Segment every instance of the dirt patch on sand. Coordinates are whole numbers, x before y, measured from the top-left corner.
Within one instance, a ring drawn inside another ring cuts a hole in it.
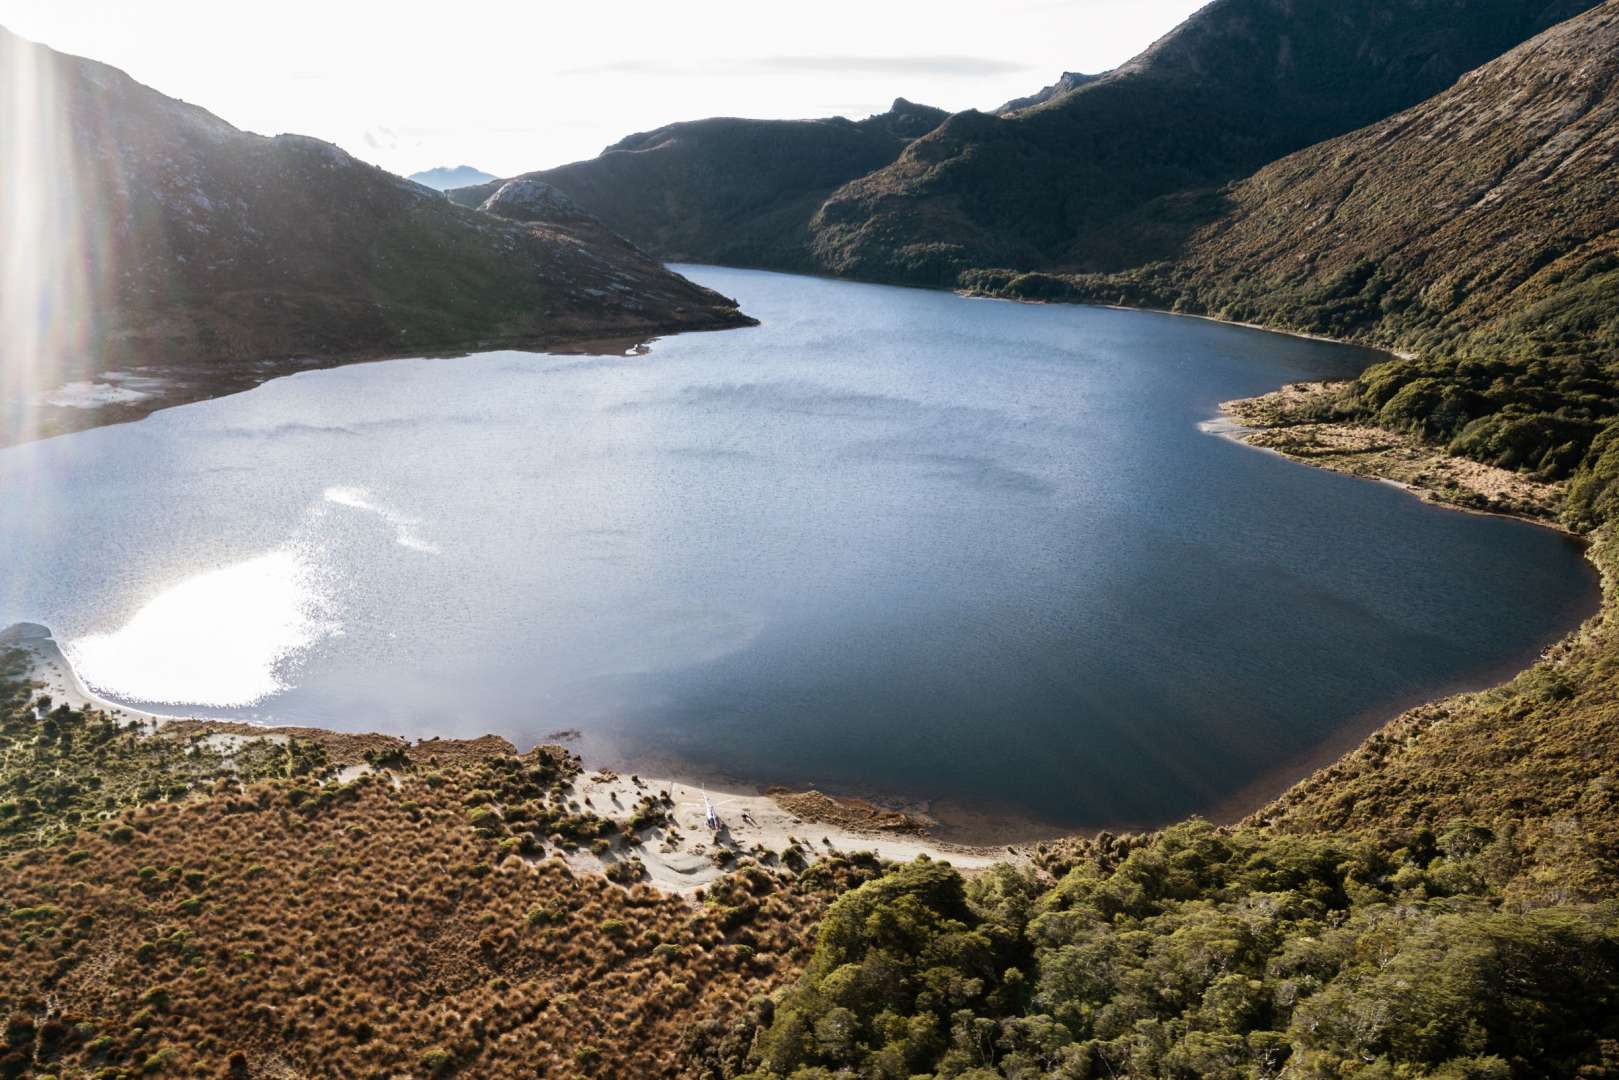
[[[396,737],[374,733],[358,734],[335,732],[311,727],[265,726],[239,722],[189,719],[177,719],[164,722],[158,730],[164,735],[178,737],[216,735],[227,735],[247,738],[296,739],[319,746],[330,764],[342,766],[365,763],[369,756],[385,755],[408,746],[405,741]]]
[[[767,793],[774,802],[791,814],[801,819],[831,825],[854,832],[873,832],[924,836],[932,823],[910,814],[881,807],[857,798],[836,798],[814,790],[796,793],[781,789],[772,789]]]

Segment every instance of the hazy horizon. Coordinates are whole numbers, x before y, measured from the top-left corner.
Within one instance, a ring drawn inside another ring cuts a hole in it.
[[[291,0],[274,9],[222,10],[195,0],[167,0],[135,6],[108,0],[19,0],[7,6],[0,24],[31,41],[114,65],[161,92],[203,107],[238,127],[266,134],[292,132],[319,137],[401,175],[464,164],[502,176],[588,158],[629,133],[714,114],[785,118],[843,115],[856,119],[885,110],[896,96],[946,109],[989,108],[1049,84],[1064,70],[1098,72],[1128,60],[1204,4],[1202,0],[1014,0],[990,18],[962,0],[877,6],[830,0],[809,20],[726,0],[705,4],[700,22],[690,10],[639,2],[582,9],[484,6],[476,19],[448,21],[437,6],[398,5],[372,10]]]

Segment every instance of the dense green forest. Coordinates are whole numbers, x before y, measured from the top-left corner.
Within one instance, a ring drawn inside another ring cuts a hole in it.
[[[830,1080],[835,1076],[1003,1078],[1189,1077],[1444,1077],[1448,1080],[1619,1075],[1619,904],[1608,902],[1527,909],[1503,903],[1500,888],[1520,862],[1512,834],[1461,822],[1387,841],[1352,836],[1294,836],[1251,829],[1225,833],[1195,820],[1134,844],[1121,844],[1085,855],[1051,887],[1031,872],[1006,868],[965,881],[947,866],[917,862],[837,900],[822,922],[813,959],[799,984],[776,1005],[756,1045],[754,1079]]]

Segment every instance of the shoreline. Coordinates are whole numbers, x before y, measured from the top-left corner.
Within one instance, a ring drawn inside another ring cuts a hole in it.
[[[1349,759],[1373,740],[1407,722],[1411,717],[1449,702],[1471,699],[1503,688],[1577,644],[1619,599],[1597,555],[1594,537],[1568,528],[1557,516],[1567,485],[1535,481],[1463,459],[1379,428],[1327,421],[1289,420],[1284,407],[1266,414],[1280,401],[1329,390],[1332,383],[1295,383],[1256,397],[1222,402],[1219,416],[1198,425],[1205,433],[1302,465],[1394,487],[1410,497],[1443,510],[1512,520],[1551,531],[1576,544],[1594,579],[1597,596],[1595,609],[1558,637],[1542,646],[1534,659],[1521,668],[1508,665],[1474,685],[1420,698],[1371,723],[1350,725],[1338,736],[1256,781],[1224,803],[1212,821],[1233,826],[1263,824],[1290,793]],[[1521,492],[1532,486],[1534,497],[1519,505],[1477,505],[1472,499],[1499,497],[1488,482],[1474,488],[1455,482],[1454,469],[1483,480],[1510,478]],[[1321,447],[1346,434],[1357,437],[1371,433],[1378,441],[1372,445],[1340,444],[1336,452]],[[1418,480],[1430,470],[1454,483],[1447,488]],[[1303,435],[1302,443],[1288,437]]]
[[[1065,306],[1090,307],[1123,312],[1141,312],[1174,317],[1194,319],[1219,325],[1236,327],[1300,339],[1361,349],[1380,353],[1402,360],[1414,360],[1419,357],[1417,353],[1306,331],[1295,330],[1255,322],[1231,320],[1216,316],[1145,306],[1137,306],[1090,300],[1056,300],[1002,296],[960,287],[939,287],[965,299],[993,301],[1036,306]]]
[[[1163,825],[1101,824],[1062,827],[1007,811],[943,801],[889,799],[886,793],[859,792],[837,795],[761,787],[739,777],[708,776],[667,762],[652,769],[670,776],[640,777],[636,788],[669,792],[684,832],[701,832],[705,799],[747,821],[734,832],[737,841],[774,851],[807,838],[828,840],[830,849],[846,853],[865,849],[903,862],[922,854],[951,861],[969,872],[1000,862],[1026,860],[1039,844],[1101,832],[1151,834]],[[21,622],[0,632],[0,647],[13,644],[34,654],[33,676],[55,700],[140,724],[145,731],[239,739],[309,739],[323,745],[337,765],[364,770],[363,751],[412,746],[400,736],[159,713],[119,704],[99,696],[84,683],[46,626]],[[1608,604],[1599,573],[1597,611],[1546,645],[1522,668],[1513,663],[1476,681],[1444,688],[1362,717],[1314,748],[1256,778],[1240,790],[1197,814],[1220,826],[1234,826],[1258,817],[1295,787],[1356,751],[1365,741],[1420,708],[1504,686],[1599,616]],[[1316,384],[1292,384],[1258,397],[1222,403],[1220,416],[1198,425],[1205,432],[1290,461],[1388,484],[1437,507],[1488,516],[1507,517],[1548,528],[1579,544],[1589,561],[1591,540],[1564,527],[1549,516],[1460,504],[1446,491],[1369,470],[1363,457],[1301,454],[1262,438],[1268,433],[1331,427],[1335,425],[1256,421],[1254,404]],[[718,875],[718,868],[704,868],[702,844],[686,839],[669,850],[636,851],[660,886],[679,891],[694,889]],[[585,761],[576,794],[588,806],[593,798],[634,802],[629,788],[587,778],[619,775]],[[514,754],[518,748],[492,734],[484,739]],[[1547,499],[1561,498],[1560,487],[1542,484]],[[595,856],[580,852],[572,859],[583,869]],[[417,743],[459,746],[470,741],[449,739]],[[1449,460],[1436,451],[1426,450],[1428,458]]]
[[[0,629],[0,649],[15,648],[33,656],[30,675],[56,703],[66,703],[76,710],[93,710],[154,727],[169,723],[194,721],[198,718],[160,714],[121,705],[99,696],[84,683],[46,625],[29,622],[19,622]]]
[[[606,858],[582,847],[566,856],[573,869],[599,872],[631,856],[641,861],[652,884],[667,892],[687,895],[726,874],[732,860],[715,861],[721,849],[773,865],[794,847],[812,863],[822,854],[871,853],[889,862],[908,862],[925,855],[970,874],[1000,863],[1028,861],[1029,855],[1018,847],[956,843],[929,835],[925,821],[857,799],[827,796],[817,791],[728,792],[680,781],[591,768],[584,762],[570,792],[574,800],[595,814],[623,823],[645,795],[665,798],[673,827],[656,831]],[[295,738],[320,743],[337,777],[346,781],[374,771],[366,756],[401,750],[418,754],[425,761],[519,753],[505,738],[407,740],[399,736],[165,715],[121,706],[100,697],[85,685],[46,625],[22,622],[0,630],[0,650],[14,648],[31,655],[29,678],[54,701],[137,725],[143,735],[225,740],[236,746],[259,739],[283,744]],[[717,833],[706,826],[709,806],[723,825]]]
[[[1559,517],[1566,495],[1567,482],[1536,481],[1524,475],[1447,454],[1408,435],[1365,424],[1296,418],[1296,410],[1310,407],[1315,399],[1330,396],[1343,381],[1294,382],[1260,395],[1220,403],[1219,415],[1197,425],[1204,433],[1225,438],[1252,449],[1274,454],[1294,463],[1387,484],[1432,505],[1461,512],[1514,519],[1547,528],[1588,546],[1589,538],[1566,527]]]
[[[739,321],[709,325],[651,324],[640,330],[615,332],[610,328],[563,333],[555,336],[480,339],[465,346],[430,347],[405,350],[386,348],[360,349],[337,355],[312,355],[227,362],[204,368],[182,365],[170,368],[147,365],[124,371],[101,372],[82,381],[137,379],[151,385],[138,399],[101,401],[85,406],[32,403],[36,414],[46,409],[45,424],[36,420],[26,437],[0,429],[0,451],[106,426],[137,422],[163,410],[247,392],[272,380],[304,372],[405,359],[456,359],[488,352],[509,351],[555,356],[585,356],[643,355],[659,339],[677,334],[740,330],[759,325],[757,320],[739,312]],[[63,389],[49,388],[36,392],[42,395]],[[10,405],[0,400],[0,409]]]
[[[1334,337],[1313,332],[1293,330],[1254,322],[1230,320],[1214,316],[1157,308],[1098,303],[1088,305],[1123,311],[1142,311],[1177,317],[1195,319],[1220,325],[1233,326],[1305,340],[1338,345],[1378,352],[1398,359],[1410,361],[1418,358],[1418,353]]]

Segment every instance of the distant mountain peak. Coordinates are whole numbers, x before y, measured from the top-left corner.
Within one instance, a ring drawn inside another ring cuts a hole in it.
[[[441,192],[454,188],[486,183],[496,180],[496,176],[465,164],[453,167],[441,166],[409,175],[409,180]]]

